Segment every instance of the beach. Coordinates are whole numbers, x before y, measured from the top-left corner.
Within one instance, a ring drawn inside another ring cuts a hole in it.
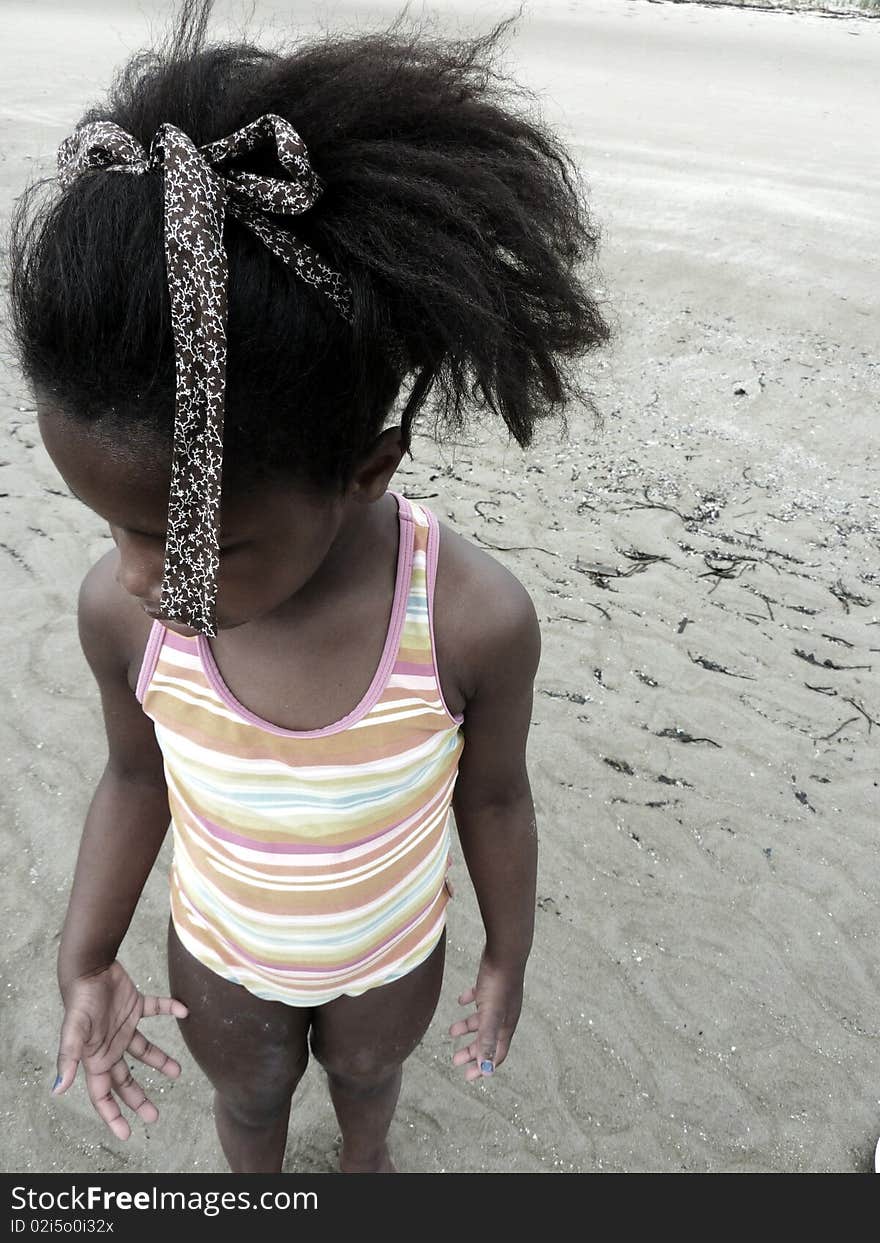
[[[507,565],[531,591],[544,634],[528,755],[541,845],[536,932],[522,1016],[506,1063],[491,1082],[471,1086],[451,1063],[458,994],[473,983],[482,945],[480,914],[456,843],[444,993],[428,1034],[408,1063],[389,1142],[402,1172],[869,1171],[880,1126],[880,960],[876,932],[880,909],[880,470],[877,443],[880,254],[875,147],[880,23],[860,18],[624,0],[535,0],[508,41],[507,66],[529,84],[578,161],[603,238],[593,281],[614,333],[610,345],[584,360],[583,375],[603,419],[573,406],[524,453],[489,419],[442,448],[423,429],[394,484]],[[80,1079],[63,1100],[50,1099],[61,1016],[54,963],[82,822],[107,756],[98,692],[77,642],[76,595],[85,570],[111,546],[102,522],[68,495],[38,437],[33,399],[4,342],[0,370],[5,436],[0,463],[3,694],[2,1027],[7,1072],[0,1088],[0,1169],[18,1172],[222,1172],[226,1167],[211,1121],[211,1092],[171,1020],[148,1020],[143,1029],[184,1065],[178,1082],[144,1072],[162,1117],[119,1143],[96,1117]],[[128,53],[147,42],[168,6],[31,2],[6,4],[0,78],[0,228],[29,178],[52,175],[56,148]],[[312,1062],[294,1100],[285,1170],[314,1174],[335,1169],[339,1134],[320,1068]],[[164,993],[169,837],[119,956],[142,990]],[[389,20],[397,6],[257,3],[269,46],[283,16],[312,25]],[[476,32],[514,8],[493,2],[428,5],[444,29]],[[243,7],[218,4],[218,30]]]

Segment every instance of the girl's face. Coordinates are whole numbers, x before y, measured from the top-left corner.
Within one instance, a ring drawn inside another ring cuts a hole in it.
[[[216,615],[217,629],[230,629],[273,613],[313,579],[321,567],[330,568],[342,546],[349,544],[365,511],[348,493],[338,495],[317,493],[286,486],[267,484],[250,498],[222,498],[219,571]],[[169,485],[168,467],[158,467],[147,451],[122,453],[112,448],[88,425],[41,407],[38,423],[47,452],[75,496],[107,522],[119,553],[117,582],[149,612],[158,613],[164,561]],[[178,623],[168,623],[169,628],[189,636],[197,632]]]

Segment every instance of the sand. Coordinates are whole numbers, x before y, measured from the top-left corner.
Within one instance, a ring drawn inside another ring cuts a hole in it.
[[[528,752],[542,844],[536,938],[523,1013],[508,1061],[490,1085],[468,1086],[450,1062],[457,993],[472,982],[482,942],[478,914],[459,852],[443,999],[427,1036],[408,1064],[391,1140],[402,1171],[867,1171],[880,1125],[877,812],[880,729],[880,559],[878,555],[877,190],[866,155],[873,143],[880,27],[876,22],[673,4],[535,0],[511,41],[508,62],[543,94],[545,110],[577,151],[604,234],[598,283],[615,327],[615,342],[588,366],[604,429],[572,408],[568,435],[548,427],[525,455],[489,426],[442,451],[425,435],[396,482],[515,571],[533,593],[545,637]],[[99,521],[64,494],[36,431],[32,397],[4,348],[0,392],[7,431],[2,458],[3,709],[2,1036],[7,1073],[0,1091],[0,1168],[13,1171],[223,1171],[210,1117],[210,1090],[169,1022],[149,1028],[185,1065],[176,1084],[147,1073],[163,1116],[122,1144],[101,1127],[79,1083],[63,1101],[50,1100],[60,1014],[53,966],[82,820],[106,757],[99,699],[76,640],[75,595],[86,568],[110,545]],[[3,6],[1,219],[31,174],[51,172],[57,142],[168,6],[26,3]],[[314,1173],[334,1169],[337,1129],[319,1068],[312,1064],[295,1102],[285,1169]],[[166,845],[120,955],[143,989],[165,990]],[[330,22],[351,17],[351,6],[261,5],[269,39],[279,10]],[[513,6],[479,4],[464,29],[483,28]],[[467,10],[447,3],[432,8],[452,30]],[[362,25],[392,6],[356,5]]]

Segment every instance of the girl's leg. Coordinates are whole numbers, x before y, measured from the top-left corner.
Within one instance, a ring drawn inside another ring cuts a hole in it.
[[[400,1090],[403,1062],[421,1040],[434,1014],[440,994],[445,958],[445,929],[436,947],[426,960],[399,980],[370,990],[357,997],[343,996],[312,1010],[311,1051],[327,1072],[331,1097],[342,1134],[341,1171],[346,1172],[395,1172],[387,1149],[386,1138]]]
[[[314,1010],[259,999],[242,987],[222,979],[200,963],[183,946],[169,922],[168,964],[171,995],[185,1003],[190,1011],[188,1017],[178,1021],[186,1045],[215,1089],[214,1108],[218,1137],[233,1173],[281,1172],[292,1094],[308,1064],[308,1030]]]

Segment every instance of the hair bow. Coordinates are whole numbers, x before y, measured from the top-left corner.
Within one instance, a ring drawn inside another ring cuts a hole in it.
[[[94,121],[79,127],[60,144],[57,157],[59,180],[64,188],[88,170],[142,174],[161,166],[164,176],[164,241],[176,364],[176,397],[169,506],[160,608],[163,616],[214,637],[218,567],[226,359],[227,261],[222,237],[225,211],[235,216],[303,280],[326,295],[349,324],[352,319],[352,290],[343,276],[325,263],[316,250],[271,219],[272,214],[298,215],[310,209],[324,192],[324,182],[312,169],[305,144],[289,121],[269,112],[230,135],[199,147],[180,129],[167,121],[157,129],[148,153],[136,138],[111,121]],[[289,180],[227,167],[238,157],[272,144]]]

